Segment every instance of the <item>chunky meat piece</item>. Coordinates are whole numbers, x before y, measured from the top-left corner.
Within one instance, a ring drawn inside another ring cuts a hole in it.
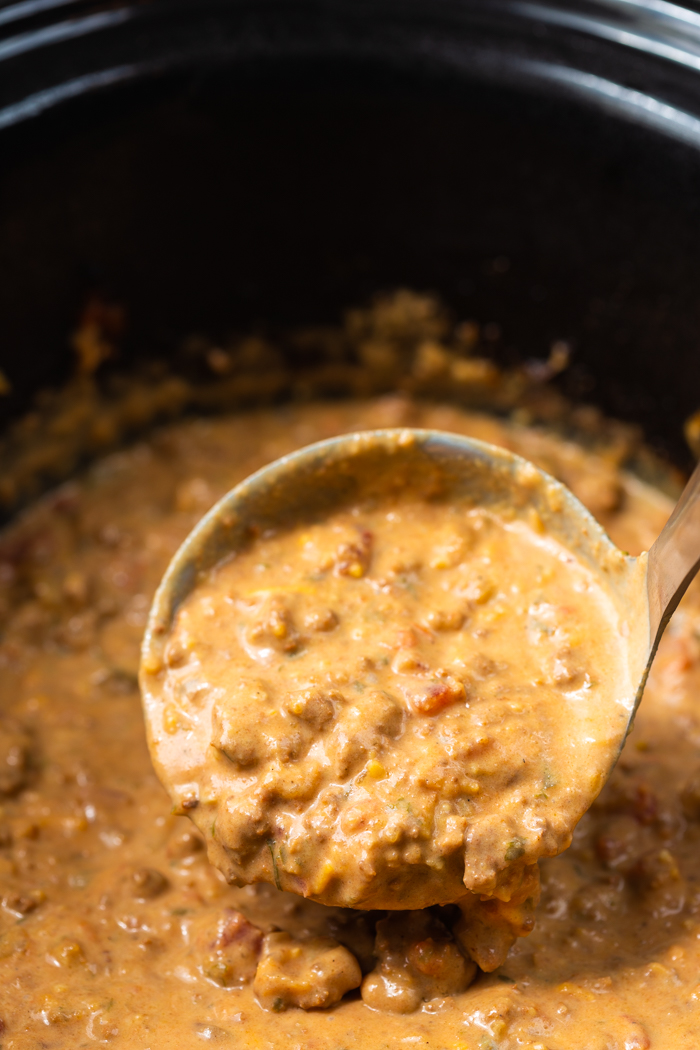
[[[326,937],[316,937],[306,940],[299,940],[284,932],[275,932],[266,936],[254,983],[255,994],[265,1009],[277,1012],[293,1007],[308,1009],[329,1006],[339,1001],[345,993],[360,985],[362,978],[360,967],[352,954],[336,940]]]
[[[208,979],[223,987],[234,987],[249,983],[254,977],[263,941],[263,933],[235,909],[227,908],[214,917],[206,913],[193,927],[191,934],[191,954],[199,971]]]
[[[321,606],[309,608],[304,616],[303,625],[307,630],[312,631],[328,632],[334,629],[338,625],[339,621],[338,616],[335,611],[327,607]]]
[[[676,857],[666,848],[654,848],[640,857],[627,874],[633,890],[641,897],[647,910],[652,914],[659,917],[678,914],[683,910],[687,892],[687,885],[679,869]]]
[[[243,633],[246,645],[260,657],[264,658],[271,653],[294,653],[301,645],[301,637],[295,626],[292,612],[283,597],[273,594],[263,596],[261,600],[252,603],[252,614]]]
[[[150,900],[162,894],[168,887],[168,880],[157,869],[142,867],[134,870],[131,875],[130,883],[131,891],[135,899],[142,901]]]
[[[577,918],[599,923],[610,922],[616,912],[620,911],[623,899],[622,895],[624,884],[622,877],[613,875],[596,883],[582,887],[578,893],[571,899],[571,912]]]
[[[476,965],[462,953],[445,926],[428,911],[399,912],[377,923],[375,949],[379,964],[364,980],[362,986],[362,999],[371,1008],[397,1013],[408,1013],[417,1009],[424,1001],[458,994],[467,988],[476,975]]]
[[[250,857],[256,853],[264,843],[271,830],[262,800],[258,791],[252,788],[230,799],[219,809],[214,830],[214,842],[209,844],[210,855],[212,845],[216,845],[220,842],[226,843],[226,853],[234,865],[242,865]],[[230,881],[234,881],[231,871],[226,873]]]
[[[288,762],[300,757],[308,748],[312,738],[312,700],[305,700],[304,696],[291,698],[286,710],[278,710],[271,705],[263,688],[258,682],[238,682],[234,693],[217,699],[212,709],[212,745],[226,756],[233,765],[241,769],[253,768],[266,760]],[[288,710],[297,706],[303,715],[308,709],[310,717],[304,721],[296,711]],[[321,717],[317,707],[317,717]]]
[[[349,541],[343,542],[338,546],[335,561],[335,569],[338,574],[358,578],[364,576],[369,567],[371,558],[373,538],[371,531],[367,529],[358,528],[355,535]]]
[[[287,711],[309,725],[317,731],[324,729],[333,718],[336,707],[343,704],[344,699],[339,693],[318,688],[311,687],[302,690],[289,696],[284,705]]]
[[[380,753],[392,738],[400,734],[403,718],[403,712],[398,702],[388,695],[378,692],[371,692],[349,702],[338,718],[328,742],[328,752],[332,755],[339,776],[344,778],[356,771],[370,753]]]
[[[497,968],[505,959],[510,948],[518,937],[524,937],[533,930],[535,921],[535,908],[540,898],[540,882],[538,865],[531,865],[517,870],[508,889],[509,901],[493,898],[482,901],[476,894],[465,897],[459,904],[462,915],[455,929],[455,935],[460,945],[482,970],[489,972]]]

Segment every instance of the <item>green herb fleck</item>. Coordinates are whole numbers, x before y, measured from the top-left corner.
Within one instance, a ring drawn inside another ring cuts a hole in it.
[[[507,844],[505,855],[505,860],[511,862],[520,858],[525,852],[525,844],[523,840],[519,838],[515,838]]]
[[[397,581],[412,597],[417,598],[418,596],[418,592],[414,581],[404,575],[398,575]]]
[[[548,799],[549,797],[547,791],[551,788],[557,785],[558,782],[556,778],[553,774],[549,766],[545,765],[542,782],[542,789],[535,797],[538,799]]]
[[[278,890],[283,890],[280,881],[278,868],[274,850],[275,844],[274,839],[267,839],[267,845],[271,856],[273,871],[275,885]],[[277,1009],[276,1008],[273,1004],[273,1009]]]

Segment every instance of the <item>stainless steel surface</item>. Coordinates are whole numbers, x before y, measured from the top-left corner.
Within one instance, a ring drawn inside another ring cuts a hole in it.
[[[651,660],[655,652],[662,634],[684,593],[700,567],[700,463],[695,469],[666,525],[649,551],[647,581],[650,622]]]
[[[277,0],[179,0],[142,0],[138,3],[108,0],[22,0],[0,8],[0,129],[25,120],[76,97],[120,83],[205,63],[235,62],[248,55],[267,60],[271,55],[306,59],[323,54],[341,59],[351,53],[370,59],[441,68],[488,81],[512,82],[583,99],[589,104],[698,147],[700,143],[700,118],[696,81],[700,66],[700,14],[690,6],[650,0],[407,0],[399,5],[393,0],[347,4],[334,0],[281,2]],[[70,57],[52,64],[58,49]]]

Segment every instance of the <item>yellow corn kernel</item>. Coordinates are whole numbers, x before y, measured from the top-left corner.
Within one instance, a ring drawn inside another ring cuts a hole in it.
[[[179,730],[180,726],[177,709],[174,704],[170,703],[165,706],[163,714],[163,728],[166,733],[173,735]]]
[[[445,864],[444,858],[437,856],[432,857],[428,857],[426,861],[427,866],[434,870],[441,870],[445,868]]]
[[[497,605],[492,607],[482,615],[481,620],[482,626],[488,626],[493,624],[504,618],[506,615],[506,609],[499,605]]]
[[[557,990],[562,993],[568,994],[584,1001],[594,1001],[596,997],[594,993],[589,990],[582,987],[571,982],[567,982],[560,985]]]
[[[75,833],[83,832],[87,830],[88,826],[88,822],[84,814],[80,813],[64,816],[60,821],[64,834],[70,836]]]
[[[368,763],[366,769],[367,775],[375,779],[383,779],[386,775],[386,771],[383,765],[378,761],[372,758]]]
[[[474,599],[477,604],[484,604],[492,597],[495,592],[495,588],[493,584],[489,582],[485,582],[478,585],[475,591]]]
[[[330,859],[326,859],[322,864],[317,874],[313,887],[313,892],[317,894],[322,892],[336,873],[335,867],[333,863]]]
[[[53,956],[60,966],[73,966],[84,961],[84,956],[82,948],[79,943],[72,941],[66,941],[54,951]]]
[[[550,508],[553,513],[559,513],[563,508],[563,498],[561,492],[557,487],[550,485],[547,491],[547,499]]]
[[[540,474],[535,466],[529,462],[525,462],[518,468],[516,477],[518,484],[525,488],[534,489],[538,484],[540,478]]]
[[[162,660],[157,654],[149,653],[144,658],[142,662],[142,668],[145,673],[153,675],[157,674],[162,670],[163,666]]]
[[[545,530],[544,523],[538,511],[533,507],[531,507],[528,514],[528,519],[530,527],[538,534],[543,534]]]
[[[347,574],[355,578],[361,578],[364,574],[364,569],[361,563],[355,562],[349,565],[347,569]]]

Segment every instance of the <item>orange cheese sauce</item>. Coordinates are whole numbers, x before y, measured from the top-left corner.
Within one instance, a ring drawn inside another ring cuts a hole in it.
[[[258,538],[201,579],[178,611],[165,648],[165,668],[142,678],[153,753],[175,806],[188,810],[204,836],[212,860],[236,884],[264,881],[332,906],[407,910],[455,902],[468,892],[510,901],[515,874],[568,846],[573,828],[590,805],[618,752],[634,690],[624,669],[625,623],[593,572],[563,546],[519,517],[509,521],[468,502],[418,499],[410,493],[386,503],[359,505]]]
[[[650,545],[671,510],[667,500],[636,481],[615,475],[600,459],[540,434],[449,408],[388,399],[366,403],[320,404],[172,425],[130,450],[110,457],[24,514],[0,540],[0,1029],[2,1050],[87,1047],[99,1042],[135,1050],[199,1047],[203,1042],[250,1048],[333,1050],[356,1046],[478,1050],[694,1050],[700,1041],[700,708],[700,603],[693,587],[661,644],[637,722],[612,779],[576,829],[570,849],[541,863],[542,892],[533,933],[518,940],[500,967],[488,974],[459,962],[450,909],[408,914],[399,928],[382,912],[359,913],[314,903],[266,884],[243,888],[229,887],[207,860],[201,837],[187,818],[175,814],[150,765],[136,680],[140,640],[154,589],[173,553],[207,507],[250,472],[287,451],[335,433],[385,425],[414,425],[451,429],[510,447],[561,478],[593,508],[618,545],[634,554]],[[406,1012],[386,1012],[366,1004],[357,988],[380,963],[395,982]],[[288,1005],[292,991],[307,1007]]]

